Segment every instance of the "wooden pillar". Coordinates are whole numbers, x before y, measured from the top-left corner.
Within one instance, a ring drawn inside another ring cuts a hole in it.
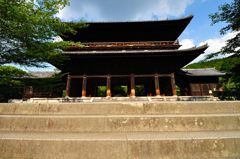
[[[135,97],[135,78],[133,74],[132,74],[130,78],[131,90],[131,94],[130,95],[131,97]]]
[[[111,77],[109,76],[107,76],[107,90],[106,95],[107,97],[111,97]]]
[[[155,86],[155,88],[156,96],[160,96],[160,92],[159,79],[158,75],[156,74],[154,78]]]
[[[86,92],[87,84],[87,77],[85,76],[83,77],[82,86],[82,97],[86,97],[86,93],[88,92]]]
[[[70,96],[70,92],[71,80],[71,76],[69,74],[67,78],[66,91],[66,96],[69,97]]]
[[[173,96],[177,96],[176,86],[174,73],[172,73],[171,76],[171,80],[172,92]]]

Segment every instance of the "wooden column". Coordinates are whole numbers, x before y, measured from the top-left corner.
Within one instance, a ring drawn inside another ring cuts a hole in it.
[[[171,76],[171,80],[172,92],[173,96],[177,96],[176,86],[174,73],[172,73]]]
[[[85,76],[83,77],[82,86],[82,97],[86,97],[86,93],[88,92],[86,92],[87,84],[87,77]]]
[[[130,78],[131,90],[131,94],[130,95],[131,97],[135,97],[135,78],[133,74],[132,74]]]
[[[111,97],[111,77],[109,76],[107,76],[107,90],[106,95],[107,97]]]
[[[160,96],[160,92],[159,79],[158,75],[156,74],[154,78],[155,84],[155,88],[156,96]]]
[[[69,74],[67,78],[66,91],[66,96],[69,97],[70,96],[70,92],[71,80],[71,76]]]

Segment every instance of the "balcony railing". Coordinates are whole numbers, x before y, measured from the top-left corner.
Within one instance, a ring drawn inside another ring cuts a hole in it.
[[[91,50],[110,50],[135,49],[177,49],[181,46],[178,41],[144,41],[142,42],[97,42],[83,43],[84,47],[81,47],[74,45],[69,46],[66,50],[66,51]]]

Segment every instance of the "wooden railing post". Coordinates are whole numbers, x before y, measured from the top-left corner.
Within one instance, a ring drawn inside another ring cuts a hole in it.
[[[66,96],[69,97],[70,95],[71,79],[71,76],[69,74],[67,78],[66,91]]]
[[[176,86],[174,73],[172,73],[171,76],[171,80],[172,92],[173,96],[177,96],[177,93]]]
[[[87,87],[87,77],[85,76],[83,76],[82,87],[82,97],[86,97],[87,93],[87,89],[86,91]]]
[[[135,93],[135,78],[133,73],[130,78],[131,88],[131,95],[129,96],[134,97],[136,96]]]
[[[155,88],[156,96],[160,96],[160,92],[159,79],[158,74],[156,74],[154,78],[155,84]]]
[[[109,74],[107,77],[107,90],[106,95],[107,97],[111,97],[111,78]]]

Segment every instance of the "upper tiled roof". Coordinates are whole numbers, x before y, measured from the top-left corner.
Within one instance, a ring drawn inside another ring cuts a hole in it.
[[[192,76],[223,76],[226,74],[224,73],[219,71],[214,68],[207,68],[203,69],[182,69],[182,70],[185,75]]]
[[[176,41],[181,34],[185,29],[190,22],[193,16],[189,16],[184,18],[171,20],[147,21],[120,22],[85,22],[89,25],[84,28],[76,28],[77,34],[69,33],[63,33],[61,36],[63,40],[71,41],[90,42],[120,42],[143,41]]]

